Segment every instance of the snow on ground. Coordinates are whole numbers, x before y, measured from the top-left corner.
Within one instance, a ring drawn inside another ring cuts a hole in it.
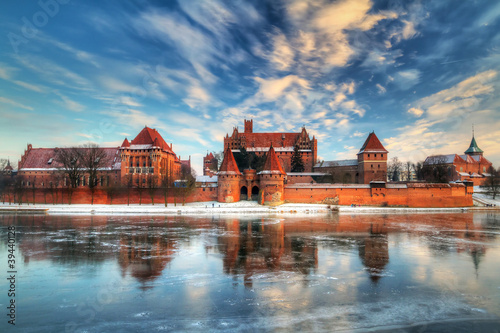
[[[11,211],[24,212],[45,212],[51,214],[96,214],[100,215],[115,214],[131,214],[140,215],[144,214],[155,215],[169,215],[182,214],[189,215],[248,214],[325,214],[331,212],[332,208],[337,209],[340,213],[359,214],[396,213],[438,212],[440,211],[447,212],[468,210],[465,208],[416,208],[394,207],[383,207],[361,206],[354,207],[348,206],[330,206],[322,204],[305,204],[289,203],[273,207],[260,205],[254,201],[241,201],[234,203],[204,202],[188,203],[185,206],[169,204],[166,208],[164,204],[148,205],[96,205],[80,204],[64,205],[40,204],[30,205],[24,204],[20,205],[14,204],[0,204],[0,212],[7,212]]]

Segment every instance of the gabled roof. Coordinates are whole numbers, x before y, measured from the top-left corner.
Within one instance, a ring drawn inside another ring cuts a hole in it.
[[[383,146],[374,132],[371,132],[368,136],[362,147],[358,153],[358,155],[367,152],[373,152],[388,153],[388,152]]]
[[[56,149],[71,149],[69,148],[33,148],[27,152],[24,162],[20,167],[20,170],[31,169],[43,170],[52,169],[62,168],[64,166],[56,160],[57,152],[56,154]],[[121,166],[121,160],[119,156],[119,147],[113,148],[102,148],[106,154],[106,164],[103,168],[115,170],[119,170]],[[84,148],[77,148],[80,149],[86,149]]]
[[[466,155],[460,155],[461,158],[468,163],[473,164],[478,164],[478,161],[477,160],[472,157],[474,156]]]
[[[209,159],[214,159],[214,156],[211,151],[208,155],[208,152],[206,158]]]
[[[165,141],[156,129],[152,129],[146,126],[131,142],[131,146],[136,145],[140,146],[159,147],[163,150],[169,152],[173,153],[170,147]]]
[[[224,175],[226,174],[241,175],[241,172],[240,172],[231,149],[227,148],[224,154],[224,158],[220,168],[219,174]]]
[[[450,164],[457,163],[465,163],[466,161],[465,155],[462,156],[462,157],[456,154],[449,154],[447,155],[438,155],[428,156],[424,162],[425,165]]]
[[[357,166],[358,164],[358,160],[356,159],[347,159],[345,160],[325,161],[321,163],[316,163],[318,164],[314,165],[314,168],[318,168],[322,167],[325,168],[343,166]]]
[[[483,153],[483,149],[482,151],[478,146],[474,137],[473,135],[473,137],[470,144],[469,148],[465,151],[465,154],[478,153]]]
[[[258,174],[264,173],[268,173],[284,175],[286,174],[284,171],[272,145],[271,146],[268,153],[267,154],[266,160],[263,169],[264,170]]]

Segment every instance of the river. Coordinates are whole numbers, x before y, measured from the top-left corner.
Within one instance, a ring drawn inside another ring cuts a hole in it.
[[[14,330],[7,316],[11,299],[15,301],[15,330],[21,332],[79,332],[256,331],[350,331],[447,331],[452,332],[477,330],[495,332],[500,326],[500,213],[465,212],[460,213],[406,214],[350,214],[263,216],[194,216],[0,215],[0,267],[5,267],[0,278],[1,332]],[[7,273],[9,254],[15,255],[14,274]],[[9,297],[10,275],[15,275],[15,297]],[[8,241],[8,227],[15,231],[15,241]]]

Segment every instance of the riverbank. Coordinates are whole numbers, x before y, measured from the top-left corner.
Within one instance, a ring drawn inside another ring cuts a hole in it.
[[[252,201],[241,201],[234,203],[205,202],[189,203],[184,206],[180,205],[175,206],[170,203],[166,208],[163,204],[153,205],[89,205],[85,204],[65,205],[37,204],[31,205],[0,204],[0,213],[31,213],[54,214],[86,214],[109,215],[179,215],[177,214],[188,215],[251,214],[324,214],[333,212],[353,214],[421,213],[436,212],[459,212],[479,210],[495,210],[495,208],[472,207],[460,208],[418,208],[396,207],[384,207],[362,206],[355,207],[347,206],[332,206],[321,204],[285,204],[273,207],[260,205]],[[496,206],[496,210],[500,209]]]

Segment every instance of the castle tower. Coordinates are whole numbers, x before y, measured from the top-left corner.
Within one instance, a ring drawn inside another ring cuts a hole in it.
[[[240,182],[242,179],[242,175],[238,168],[233,154],[229,146],[225,151],[223,161],[221,165],[220,170],[218,174],[218,202],[236,202],[240,200]]]
[[[260,188],[262,192],[262,197],[259,202],[266,205],[278,205],[284,203],[284,183],[286,175],[272,145],[271,145],[268,152],[263,171],[259,172],[260,180]]]
[[[253,133],[253,119],[249,120],[244,119],[244,133]]]
[[[371,132],[357,155],[358,157],[358,183],[368,184],[372,181],[386,181],[387,177],[387,160],[388,151],[383,146],[373,131]]]

